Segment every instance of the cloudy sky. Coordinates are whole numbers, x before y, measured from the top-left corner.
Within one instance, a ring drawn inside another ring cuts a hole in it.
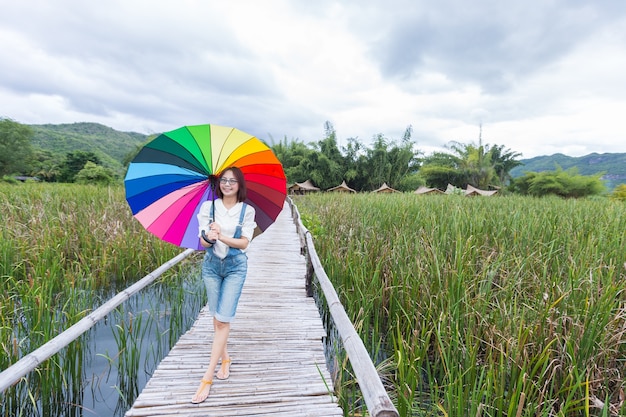
[[[412,126],[416,147],[427,155],[453,141],[477,143],[481,123],[483,143],[503,145],[527,158],[560,152],[573,156],[607,152],[626,152],[626,2],[622,0],[478,0],[470,2],[463,0],[290,0],[105,0],[22,0],[3,3],[0,15],[0,116],[27,124],[97,122],[119,130],[146,133],[164,132],[184,125],[210,123],[236,127],[270,142],[288,138],[307,142],[322,140],[326,120],[334,125],[341,146],[354,137],[366,144],[377,134],[399,141],[408,126]]]

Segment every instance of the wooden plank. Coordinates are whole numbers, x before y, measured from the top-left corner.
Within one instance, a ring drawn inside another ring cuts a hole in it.
[[[289,208],[286,204],[276,222],[261,235],[254,239],[249,250],[249,272],[240,300],[236,318],[231,327],[229,351],[233,359],[230,378],[225,381],[215,379],[209,398],[203,404],[195,405],[190,402],[208,365],[213,334],[212,318],[204,308],[191,329],[184,334],[160,364],[126,416],[268,416],[318,416],[331,417],[344,415],[332,394],[332,381],[327,368],[322,339],[326,335],[315,301],[305,294],[306,259],[300,254],[300,242]]]

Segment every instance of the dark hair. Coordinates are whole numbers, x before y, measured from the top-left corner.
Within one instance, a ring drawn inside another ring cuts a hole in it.
[[[219,185],[221,179],[226,172],[230,171],[237,180],[238,184],[237,201],[242,202],[246,200],[247,196],[247,190],[244,175],[240,168],[233,166],[231,166],[222,171],[219,175],[218,182],[218,186],[216,191],[218,198],[223,198],[223,194]]]

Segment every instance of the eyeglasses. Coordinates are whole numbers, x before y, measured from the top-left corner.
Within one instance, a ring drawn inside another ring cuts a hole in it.
[[[220,181],[223,185],[224,184],[234,185],[238,183],[237,179],[233,178],[221,178]]]

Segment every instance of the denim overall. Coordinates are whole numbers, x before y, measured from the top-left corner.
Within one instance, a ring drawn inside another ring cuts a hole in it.
[[[210,313],[218,320],[222,322],[229,322],[233,320],[241,291],[247,274],[247,255],[240,249],[230,247],[224,260],[214,255],[212,248],[207,249],[202,266],[202,277],[207,291],[208,305]],[[245,202],[242,207],[238,225],[236,227],[234,238],[240,238],[247,204]],[[214,221],[214,208],[212,205],[210,217],[210,222]]]

